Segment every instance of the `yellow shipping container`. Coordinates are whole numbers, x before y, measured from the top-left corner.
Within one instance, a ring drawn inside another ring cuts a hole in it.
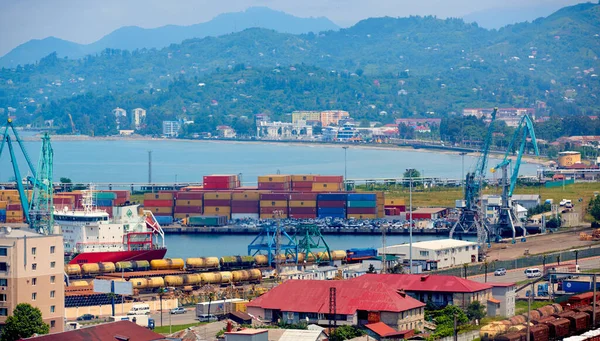
[[[200,216],[203,214],[197,213],[174,213],[174,219],[182,219],[195,216]]]
[[[375,214],[348,214],[347,216],[348,218],[361,219],[375,219],[377,215]]]
[[[288,201],[284,200],[278,200],[273,201],[269,200],[261,200],[260,202],[260,206],[261,208],[266,207],[287,207],[288,205]]]
[[[247,192],[237,193],[233,193],[232,197],[232,201],[233,200],[241,201],[248,200],[258,201],[260,197],[260,193],[259,192],[249,191],[245,191]]]
[[[276,214],[260,214],[260,219],[275,219],[278,218],[274,215]],[[283,215],[279,215],[279,218],[285,219],[289,217],[288,216],[287,214],[281,214]]]
[[[315,201],[289,201],[289,207],[315,207],[317,206],[317,202]]]
[[[340,191],[343,189],[343,185],[339,183],[313,183],[312,186],[312,191],[316,192],[327,191],[327,192]]]
[[[182,199],[176,201],[176,206],[202,206],[203,202],[202,200],[188,200]]]
[[[0,209],[6,209],[8,202],[6,201],[0,201]]]
[[[11,195],[5,195],[2,197],[3,201],[11,202],[20,202],[20,196],[18,194],[16,194]]]
[[[204,195],[204,200],[231,200],[232,196],[232,192],[206,192]]]
[[[173,212],[173,208],[171,207],[144,207],[144,209],[152,211],[153,213],[172,214]]]
[[[258,181],[259,183],[272,182],[280,183],[289,182],[291,181],[291,176],[289,175],[282,175],[276,174],[274,175],[270,175],[260,176],[258,177]]]
[[[391,198],[389,199],[385,199],[385,206],[404,206],[405,204],[405,199],[401,198]]]
[[[291,181],[296,181],[300,182],[307,181],[314,181],[315,177],[315,175],[291,175]]]
[[[6,216],[9,217],[15,217],[13,218],[21,217],[22,219],[23,215],[23,211],[6,211]]]
[[[231,207],[229,206],[208,206],[204,208],[204,215],[229,215],[231,212]]]
[[[144,195],[144,200],[173,200],[173,193],[147,193],[145,194]]]
[[[247,310],[247,303],[250,303],[247,301],[241,301],[239,302],[233,302],[233,310],[236,312],[246,312]]]

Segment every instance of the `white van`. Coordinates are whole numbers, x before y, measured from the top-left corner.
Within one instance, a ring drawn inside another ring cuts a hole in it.
[[[525,275],[526,273],[527,278],[531,278],[540,277],[542,276],[542,272],[537,268],[529,268],[525,270]]]
[[[134,304],[131,309],[127,314],[128,315],[146,315],[150,314],[150,309],[148,304]]]

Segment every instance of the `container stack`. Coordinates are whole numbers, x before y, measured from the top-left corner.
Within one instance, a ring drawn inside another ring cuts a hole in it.
[[[295,219],[313,219],[317,217],[317,193],[291,193],[289,203],[289,217]]]
[[[388,216],[397,216],[401,213],[406,211],[406,207],[405,200],[396,198],[394,199],[385,199],[385,207],[385,215]]]
[[[377,191],[379,192],[375,192],[376,196],[377,212],[376,217],[379,218],[385,218],[385,195],[383,191]]]
[[[106,211],[112,218],[112,212],[113,206],[115,206],[114,202],[117,197],[115,193],[109,192],[94,192],[93,197],[93,201],[97,208]]]
[[[260,193],[256,191],[246,191],[239,193],[232,193],[231,210],[231,220],[240,220],[249,219],[258,220],[260,217]]]
[[[116,197],[113,201],[113,205],[115,206],[119,206],[125,204],[125,203],[130,201],[130,192],[127,190],[111,190],[109,191],[103,191],[106,192],[110,192],[115,193]]]
[[[312,192],[339,192],[344,190],[343,181],[343,176],[314,176],[314,181],[312,185]]]
[[[204,192],[179,192],[175,194],[176,198],[174,212],[174,219],[182,219],[187,218],[193,216],[197,216],[202,215],[203,211],[203,200]]]
[[[232,192],[204,192],[204,215],[215,216],[224,216],[228,219],[232,218],[231,217],[231,206]]]
[[[260,218],[265,219],[288,218],[288,208],[289,194],[285,193],[260,193]]]
[[[291,182],[292,188],[291,186],[292,191],[297,192],[311,192],[312,190],[313,183],[315,179],[315,175],[291,175]]]
[[[322,193],[317,195],[317,214],[318,218],[328,218],[326,217],[345,219],[346,217],[346,208],[347,194],[343,193]]]
[[[291,187],[291,175],[282,175],[276,174],[278,175],[267,175],[258,177],[258,190],[268,190],[286,192],[290,191]]]
[[[10,201],[7,205],[6,210],[6,223],[23,223],[24,221],[24,217],[21,205],[20,203],[10,203]]]
[[[377,216],[377,195],[373,193],[371,194],[367,194],[349,193],[347,196],[347,218],[362,219],[375,219]]]
[[[240,183],[237,175],[227,174],[229,175],[209,175],[203,177],[203,188],[209,190],[227,190],[234,189],[240,186]]]
[[[6,210],[8,203],[7,201],[0,201],[0,223],[5,223],[6,221],[6,217],[7,213]]]
[[[148,210],[152,212],[154,216],[173,216],[173,209],[174,197],[173,193],[146,193],[144,196],[144,209]]]

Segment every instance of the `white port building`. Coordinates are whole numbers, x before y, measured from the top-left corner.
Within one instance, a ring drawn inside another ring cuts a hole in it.
[[[412,255],[413,261],[427,262],[429,263],[433,262],[437,264],[437,269],[447,268],[477,261],[478,255],[478,250],[477,243],[468,241],[449,239],[436,240],[417,242],[412,243]],[[409,260],[409,243],[395,245],[385,247],[385,254],[392,255],[405,260]],[[378,249],[379,254],[383,254],[383,248]]]

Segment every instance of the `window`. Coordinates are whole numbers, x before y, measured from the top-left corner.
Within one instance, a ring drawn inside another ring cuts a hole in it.
[[[0,316],[8,316],[8,309],[6,308],[0,308]]]
[[[32,294],[32,301],[35,301],[37,297],[37,293],[35,292],[33,293]]]
[[[0,302],[5,302],[6,300],[6,294],[0,294]]]
[[[50,298],[54,298],[55,296],[55,292],[53,289],[50,293]]]
[[[1,249],[0,247],[0,256],[7,256],[7,248],[2,247]]]
[[[7,271],[8,266],[6,262],[0,262],[0,271]]]
[[[32,278],[32,284],[34,287],[37,283],[37,278]]]
[[[32,270],[36,270],[37,268],[37,263],[32,263]]]
[[[31,250],[31,254],[35,256],[36,254],[37,248],[35,247],[34,246]]]
[[[55,306],[53,305],[51,306],[50,307],[50,312],[53,313],[55,312]]]
[[[0,279],[0,286],[7,286],[8,280],[6,279]]]
[[[287,319],[289,320],[293,320],[294,318],[294,313],[292,312],[287,312]]]
[[[50,324],[50,327],[53,328],[55,327],[56,323],[56,321],[52,320]]]
[[[50,253],[53,254],[55,253],[55,246],[51,246],[50,249]]]
[[[50,279],[50,283],[53,284],[55,283],[55,276],[51,276]]]
[[[420,251],[420,256],[429,256],[429,251]]]
[[[51,269],[52,268],[55,268],[56,262],[54,261],[53,260],[50,264]]]

